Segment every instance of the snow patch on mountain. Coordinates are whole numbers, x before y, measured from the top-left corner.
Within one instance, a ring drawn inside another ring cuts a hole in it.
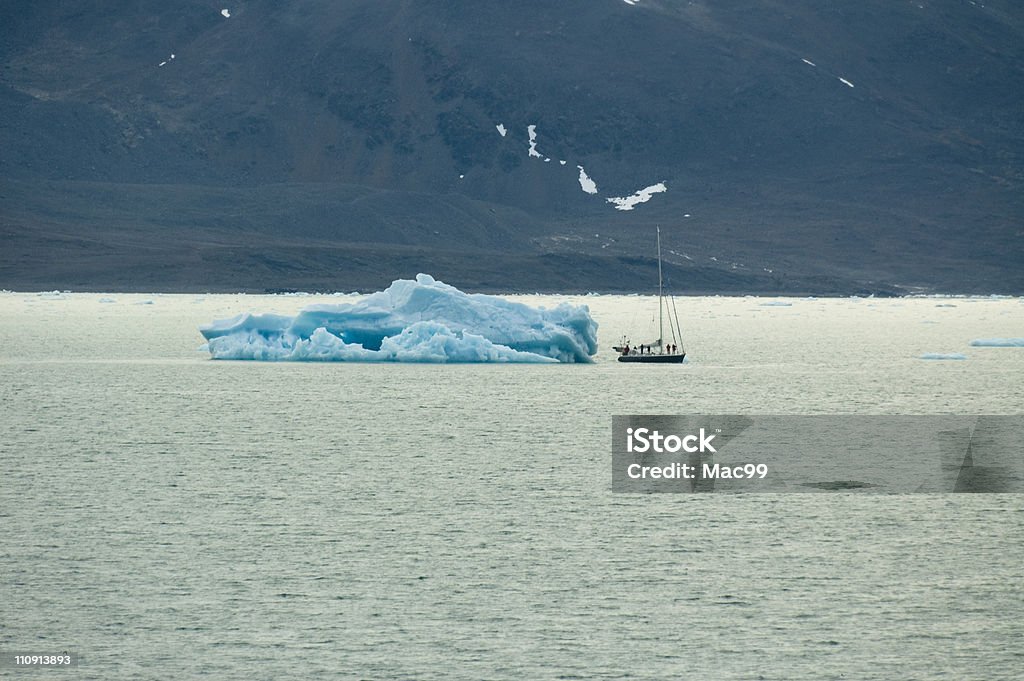
[[[625,211],[628,210],[633,210],[636,205],[647,202],[657,193],[667,192],[667,188],[663,181],[640,190],[629,196],[623,197],[610,197],[605,200],[616,205],[616,209]]]
[[[589,194],[598,194],[598,189],[596,183],[589,177],[583,167],[584,166],[578,165],[579,173],[579,183],[583,191]]]
[[[536,131],[536,125],[528,125],[529,147],[528,154],[530,157],[543,158],[536,148],[536,140],[537,136]]]

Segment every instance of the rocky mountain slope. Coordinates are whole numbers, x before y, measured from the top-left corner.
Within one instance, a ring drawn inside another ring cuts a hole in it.
[[[424,270],[454,284],[482,290],[649,290],[653,284],[653,226],[663,229],[669,278],[675,290],[841,293],[917,291],[1024,292],[1024,8],[1012,2],[897,2],[590,0],[503,3],[427,0],[253,0],[241,2],[7,2],[0,16],[0,287],[163,290],[370,289]],[[653,186],[646,202],[619,201]]]

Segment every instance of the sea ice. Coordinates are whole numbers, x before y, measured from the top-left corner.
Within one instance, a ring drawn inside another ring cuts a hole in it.
[[[213,359],[384,362],[590,362],[597,351],[597,325],[586,306],[562,304],[552,309],[536,308],[491,295],[468,294],[422,273],[414,280],[396,280],[387,289],[350,304],[308,306],[294,317],[272,314],[245,314],[199,327]]]
[[[976,347],[1024,347],[1024,338],[979,338],[971,341],[969,345]]]
[[[926,353],[919,356],[919,358],[925,360],[966,360],[967,356],[960,353]]]
[[[230,10],[225,8],[221,10],[221,15],[226,18],[230,18],[231,14],[230,15]]]
[[[499,123],[495,126],[497,130],[501,137],[505,137],[507,134],[507,130],[504,125]]]

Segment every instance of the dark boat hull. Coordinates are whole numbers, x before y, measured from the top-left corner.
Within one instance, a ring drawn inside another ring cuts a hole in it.
[[[639,354],[621,355],[617,358],[619,362],[654,363],[671,363],[669,364],[683,363],[685,357],[685,353],[677,354]]]

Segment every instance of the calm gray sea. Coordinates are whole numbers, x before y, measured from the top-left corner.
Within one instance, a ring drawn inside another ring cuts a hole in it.
[[[215,362],[199,351],[198,324],[246,310],[291,312],[320,298],[247,296],[46,295],[5,293],[0,295],[0,650],[80,653],[81,665],[46,677],[94,679],[283,678],[626,679],[1019,679],[1024,677],[1024,495],[620,495],[610,493],[610,417],[627,413],[870,414],[1023,414],[1024,348],[971,348],[972,337],[1024,336],[1024,305],[1019,299],[831,299],[684,298],[677,301],[691,362],[674,367],[617,364],[609,347],[625,330],[649,323],[651,300],[637,297],[583,297],[601,325],[602,354],[589,366],[279,364]],[[963,361],[922,361],[923,353],[964,353]],[[539,305],[555,298],[521,297]]]

